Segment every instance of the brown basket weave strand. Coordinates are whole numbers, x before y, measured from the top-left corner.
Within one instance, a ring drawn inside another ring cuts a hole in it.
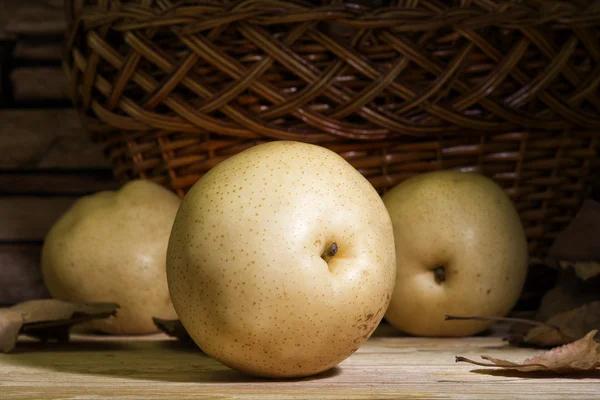
[[[600,134],[600,5],[597,1],[479,0],[446,1],[436,0],[361,1],[225,0],[76,0],[68,5],[70,27],[65,49],[65,65],[72,80],[74,104],[80,109],[90,131],[103,141],[119,178],[145,177],[163,183],[181,195],[210,168],[226,158],[262,141],[287,139],[321,144],[341,154],[369,179],[381,192],[416,173],[448,168],[484,173],[501,184],[517,204],[534,255],[542,256],[556,233],[568,223],[587,194],[599,164],[597,156]]]

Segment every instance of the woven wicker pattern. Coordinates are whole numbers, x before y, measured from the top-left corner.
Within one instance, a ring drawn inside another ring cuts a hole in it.
[[[77,0],[69,4],[70,30],[65,53],[66,68],[72,79],[73,100],[84,116],[89,130],[102,140],[120,178],[144,177],[154,179],[182,194],[209,169],[227,157],[265,140],[283,139],[319,143],[341,154],[365,175],[381,192],[414,174],[439,169],[454,168],[486,174],[501,184],[516,202],[529,237],[532,254],[542,256],[555,234],[569,222],[588,191],[597,163],[600,134],[600,3],[592,1],[409,0],[369,2],[266,0],[217,1],[201,0]]]

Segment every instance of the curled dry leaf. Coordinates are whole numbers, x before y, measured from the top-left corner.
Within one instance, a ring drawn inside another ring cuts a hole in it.
[[[92,316],[95,318],[104,318],[114,314],[119,306],[115,303],[72,303],[60,300],[52,299],[47,299],[43,300],[34,300],[20,303],[10,308],[11,310],[20,312],[23,317],[24,324],[34,324],[52,321],[69,320],[75,318],[84,318]]]
[[[588,331],[600,329],[600,301],[594,301],[571,310],[557,314],[549,318],[545,323],[549,325],[534,326],[524,337],[524,342],[530,344],[545,347],[559,346],[576,340],[585,336]]]
[[[180,320],[167,320],[154,317],[153,320],[154,324],[163,332],[172,337],[177,338],[183,342],[190,343],[194,343],[183,325]]]
[[[588,304],[584,304],[576,308],[556,314],[545,321],[540,321],[531,319],[504,317],[480,316],[446,316],[446,320],[478,320],[512,322],[513,324],[509,335],[505,340],[514,345],[532,345],[542,347],[553,347],[570,343],[583,337],[591,330],[600,330],[600,301],[594,301]]]
[[[591,330],[600,328],[600,277],[595,277],[584,281],[577,277],[571,269],[562,273],[556,287],[546,293],[542,299],[540,307],[535,316],[536,325],[518,323],[512,326],[508,339],[511,344],[530,345],[545,347],[552,347],[572,342],[582,337]]]
[[[13,349],[20,333],[36,337],[43,341],[51,339],[68,340],[69,329],[74,325],[96,319],[106,318],[116,314],[119,304],[111,303],[99,303],[81,304],[52,299],[46,300],[34,300],[21,303],[9,308],[0,309],[0,351],[7,352]]]
[[[547,264],[555,267],[559,267],[561,262],[570,262],[575,263],[600,261],[600,246],[598,246],[598,236],[600,233],[600,202],[588,199],[583,203],[578,212],[566,229],[559,233],[554,242],[546,260]],[[596,267],[591,264],[588,265],[580,264],[575,272],[582,280],[586,277],[593,276],[596,272],[600,272]]]
[[[568,268],[572,268],[575,273],[577,277],[585,281],[600,275],[600,262],[588,261],[575,262],[573,261],[559,261],[559,265],[563,270]]]
[[[505,360],[497,359],[488,356],[482,355],[482,359],[487,360],[492,362],[488,363],[474,361],[464,357],[456,356],[456,362],[465,362],[480,366],[493,367],[497,367],[516,370],[524,372],[541,371],[546,371],[563,374],[581,371],[588,371],[600,367],[600,345],[594,340],[597,330],[592,330],[582,338],[571,343],[555,348],[535,357],[526,360],[522,363],[517,363]]]
[[[22,314],[16,311],[6,310],[7,311],[0,310],[0,352],[8,352],[14,348],[21,328],[23,324]]]
[[[555,287],[547,292],[543,297],[538,311],[535,318],[540,321],[544,321],[557,314],[563,312],[568,311],[588,303],[595,301],[600,301],[600,277],[596,278],[591,278],[585,281],[576,276],[574,271],[570,269],[562,272]]]

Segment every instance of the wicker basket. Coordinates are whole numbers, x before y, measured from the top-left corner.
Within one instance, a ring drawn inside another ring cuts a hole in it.
[[[227,157],[263,141],[287,139],[321,144],[343,155],[382,192],[411,175],[432,170],[452,168],[486,174],[503,186],[517,205],[529,239],[532,255],[542,257],[555,236],[571,219],[589,190],[599,164],[597,156],[600,136],[600,5],[597,1],[491,0],[304,1],[282,0],[72,0],[67,9],[70,26],[65,48],[65,65],[72,80],[73,100],[91,132],[104,141],[116,175],[124,180],[139,177],[153,179],[182,194],[209,169]]]

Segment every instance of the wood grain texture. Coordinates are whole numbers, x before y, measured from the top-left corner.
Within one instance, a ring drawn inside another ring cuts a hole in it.
[[[14,56],[17,62],[40,61],[49,63],[51,62],[60,66],[62,54],[62,38],[55,38],[43,40],[38,40],[23,38],[16,42],[14,50]]]
[[[8,241],[12,242],[21,241],[42,241],[50,228],[53,224],[68,208],[78,197],[45,197],[23,196],[6,196],[0,198],[0,237],[0,241]]]
[[[91,142],[89,135],[86,133],[76,112],[71,109],[35,109],[33,110],[8,110],[0,111],[0,169],[10,169],[57,168],[61,169],[76,168],[109,168],[109,164],[103,155],[101,145]]]
[[[40,268],[40,264],[41,244],[0,244],[0,267],[1,271],[0,288],[0,304],[12,304],[32,299],[48,297],[48,293],[44,285]]]
[[[97,191],[118,188],[118,183],[113,179],[109,164],[103,156],[101,146],[91,142],[89,136],[84,130],[75,111],[71,109],[16,110],[0,110],[0,241],[5,242],[0,248],[0,304],[8,304],[47,296],[39,271],[40,243],[54,222],[79,196]],[[21,81],[29,78],[17,75]],[[54,53],[48,49],[48,55]],[[35,93],[33,84],[31,93]]]
[[[13,71],[11,78],[13,83],[14,99],[17,102],[23,102],[41,100],[65,100],[70,98],[68,78],[60,67],[29,67],[27,68],[20,68]]]
[[[50,35],[60,35],[66,30],[66,20],[62,0],[26,0],[22,1],[8,0],[0,0],[0,35],[5,34],[28,35],[37,35],[41,36]]]
[[[573,379],[537,374],[524,375],[505,371],[494,372],[470,365],[453,363],[455,354],[478,359],[480,354],[519,360],[538,354],[539,350],[510,348],[498,337],[483,337],[451,339],[431,339],[402,337],[388,330],[373,337],[353,355],[337,367],[317,377],[287,381],[275,381],[255,379],[231,370],[192,348],[187,348],[163,335],[129,338],[86,338],[79,335],[72,344],[43,348],[38,344],[20,344],[14,354],[0,355],[0,389],[3,400],[57,399],[123,399],[132,400],[161,399],[380,399],[597,399],[600,392],[600,374],[593,372]]]

